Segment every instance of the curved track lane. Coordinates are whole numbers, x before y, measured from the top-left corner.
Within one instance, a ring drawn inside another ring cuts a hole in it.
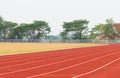
[[[21,54],[8,55],[4,56],[0,56],[0,78],[120,78],[120,75],[117,73],[120,73],[120,45],[118,44],[112,44],[108,45],[94,47],[82,48],[78,48],[62,50],[58,50],[42,52],[31,53]],[[113,73],[115,74],[112,74]]]

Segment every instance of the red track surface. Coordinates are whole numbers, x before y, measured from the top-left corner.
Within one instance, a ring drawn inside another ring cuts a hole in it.
[[[99,46],[95,47],[83,48],[70,49],[66,50],[59,50],[43,52],[33,53],[20,54],[12,55],[0,56],[0,78],[120,78],[120,44],[111,44],[109,45]]]

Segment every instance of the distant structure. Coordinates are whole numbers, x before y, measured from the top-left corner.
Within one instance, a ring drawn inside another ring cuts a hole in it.
[[[117,23],[113,26],[115,26],[117,34],[116,37],[118,39],[120,39],[120,23]]]
[[[110,36],[116,39],[120,39],[120,23],[116,23],[115,25],[114,23],[114,26],[116,30],[116,34],[114,35],[112,35]],[[97,39],[106,39],[108,38],[104,35],[101,34],[97,36]]]
[[[116,25],[115,23],[115,27],[120,37],[120,23],[117,23]]]

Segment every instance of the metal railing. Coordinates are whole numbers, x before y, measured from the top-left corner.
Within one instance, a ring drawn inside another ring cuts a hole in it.
[[[90,39],[64,39],[66,40],[60,39],[51,39],[53,40],[49,39],[0,39],[0,42],[69,42],[73,43],[71,42],[76,43],[74,42],[79,43],[79,42],[88,43],[120,43],[120,39],[114,40],[104,40],[94,39],[96,40]]]

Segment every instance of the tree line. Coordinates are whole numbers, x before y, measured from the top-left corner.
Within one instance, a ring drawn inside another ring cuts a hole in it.
[[[47,36],[50,32],[51,31],[49,26],[47,22],[46,21],[36,20],[31,23],[27,24],[27,23],[18,24],[14,22],[9,21],[5,21],[1,16],[0,18],[0,39],[40,39]]]
[[[61,36],[63,40],[74,39],[72,40],[88,39],[98,39],[96,38],[101,39],[120,39],[120,29],[116,28],[114,21],[111,18],[107,19],[106,18],[106,23],[101,23],[97,25],[96,25],[91,29],[88,27],[89,21],[85,19],[74,20],[69,22],[63,22],[62,28],[63,26],[63,30],[60,34],[60,36]],[[51,37],[55,37],[48,34],[51,32],[51,29],[49,25],[46,21],[36,20],[31,23],[27,23],[17,24],[19,23],[4,20],[1,16],[0,19],[0,39],[39,39],[46,38],[50,37],[52,39]]]
[[[63,40],[68,39],[66,40],[71,39],[75,40],[80,39],[120,39],[120,23],[118,28],[117,28],[115,23],[114,22],[112,18],[108,18],[107,20],[106,18],[106,22],[105,24],[101,23],[97,25],[96,25],[91,29],[88,28],[89,21],[85,19],[75,20],[74,20],[70,22],[64,22],[62,26],[63,26],[64,29],[62,33],[61,31],[61,35],[63,39]]]

